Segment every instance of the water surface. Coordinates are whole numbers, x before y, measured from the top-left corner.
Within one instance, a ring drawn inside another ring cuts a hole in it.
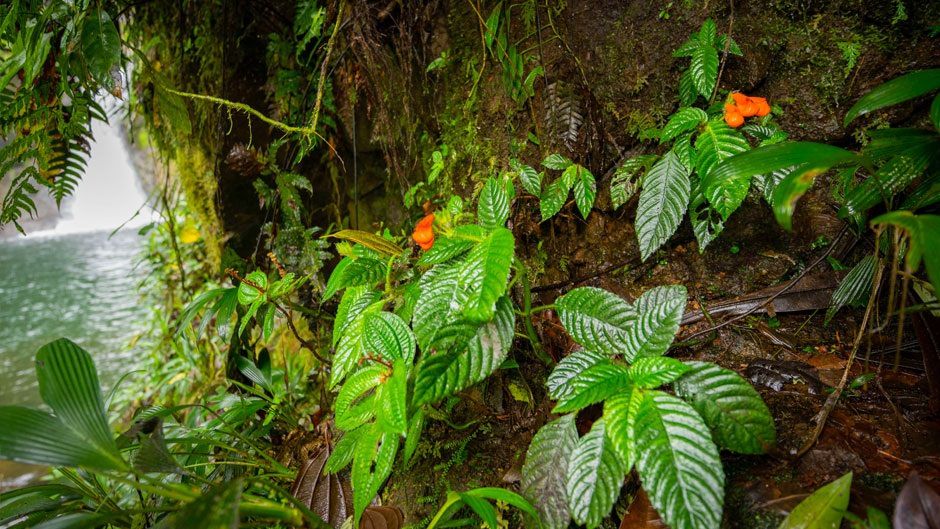
[[[110,387],[123,373],[134,369],[139,352],[127,347],[132,339],[141,332],[146,313],[136,289],[141,274],[134,267],[144,240],[133,230],[125,230],[109,238],[107,231],[61,235],[30,235],[24,238],[0,241],[0,379],[0,405],[20,404],[38,407],[40,402],[33,363],[34,354],[45,343],[61,337],[69,338],[90,352],[95,360],[103,385]]]

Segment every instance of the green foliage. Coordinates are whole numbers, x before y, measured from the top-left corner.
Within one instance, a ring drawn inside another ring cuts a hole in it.
[[[505,88],[509,94],[517,104],[522,105],[526,100],[534,95],[534,85],[537,78],[544,73],[542,66],[536,66],[527,70],[526,63],[535,61],[537,57],[526,55],[520,51],[512,41],[509,34],[511,25],[510,15],[511,7],[500,2],[496,6],[485,21],[484,42],[488,52],[502,67],[501,77]]]
[[[568,527],[571,516],[568,506],[566,487],[568,482],[567,475],[567,466],[557,462],[566,460],[578,445],[578,436],[573,413],[561,417],[542,427],[532,439],[522,472],[521,490],[524,496],[537,507],[542,525],[547,529],[564,529]]]
[[[840,525],[848,507],[852,479],[853,475],[849,472],[838,479],[822,487],[798,504],[781,524],[779,529],[822,529],[836,527]]]
[[[0,407],[4,428],[0,430],[0,458],[60,466],[55,480],[0,494],[0,522],[62,527],[138,527],[144,523],[159,527],[231,527],[243,517],[261,523],[299,525],[303,520],[315,527],[325,526],[316,516],[251,493],[242,479],[223,479],[226,466],[252,464],[278,474],[287,471],[270,457],[255,462],[235,461],[251,446],[254,427],[255,399],[229,401],[222,407],[209,403],[203,405],[211,418],[200,424],[202,411],[192,411],[184,424],[165,425],[175,413],[181,416],[188,406],[146,408],[139,413],[133,425],[116,439],[108,420],[92,356],[72,342],[61,338],[42,347],[36,357],[40,394],[52,413],[15,406]],[[178,481],[182,475],[206,485],[205,493]],[[164,506],[144,514],[136,508],[146,495],[148,504]],[[164,435],[164,428],[173,430],[173,435]],[[206,454],[214,448],[221,450],[216,454]],[[238,432],[229,426],[237,422]]]
[[[4,57],[0,67],[0,138],[5,138],[0,150],[0,178],[9,178],[9,186],[0,205],[0,226],[12,224],[23,233],[20,218],[37,214],[34,195],[44,188],[59,203],[74,191],[85,170],[92,120],[108,121],[105,112],[93,98],[100,89],[120,91],[114,80],[114,73],[121,63],[121,41],[111,15],[97,4],[73,6],[60,1],[48,2],[29,0],[9,3],[0,26],[0,56]]]
[[[858,306],[866,302],[870,294],[877,260],[871,254],[861,259],[842,280],[839,285],[833,293],[829,308],[826,314],[827,323],[844,306]]]
[[[527,191],[532,192],[538,190],[541,215],[543,221],[547,220],[556,215],[563,207],[568,199],[569,194],[573,189],[576,204],[582,217],[586,219],[593,207],[596,196],[596,180],[593,174],[586,168],[558,154],[552,154],[543,160],[542,165],[548,169],[562,171],[561,176],[543,189],[542,185],[542,177],[531,168],[526,166],[520,166],[518,170]]]
[[[437,527],[449,527],[454,526],[449,521],[465,506],[470,508],[484,523],[489,529],[500,529],[499,516],[491,501],[501,502],[514,507],[528,515],[538,523],[538,516],[536,510],[525,498],[511,491],[500,488],[485,487],[470,490],[465,492],[449,492],[445,502],[431,521],[426,529],[433,529]]]
[[[522,479],[538,505],[538,490],[545,494],[546,508],[542,509],[543,524],[563,528],[571,519],[590,528],[597,527],[612,508],[626,473],[635,465],[652,504],[671,528],[716,528],[721,520],[724,491],[724,479],[717,447],[748,454],[766,453],[776,443],[773,418],[755,390],[737,373],[705,362],[684,362],[663,356],[671,345],[687,301],[684,287],[657,287],[641,295],[633,306],[604,290],[588,287],[576,289],[555,301],[562,323],[572,338],[587,349],[574,352],[558,364],[547,379],[548,395],[558,401],[555,413],[574,412],[596,402],[603,402],[603,415],[573,449],[568,416],[545,426],[536,436],[528,451]],[[550,451],[556,467],[568,463],[564,475],[547,470],[543,451]],[[566,512],[557,483],[565,478]],[[671,383],[675,396],[655,388]]]
[[[690,66],[681,77],[679,87],[680,108],[670,116],[659,134],[660,143],[671,146],[663,156],[643,155],[628,159],[617,170],[610,186],[613,207],[620,207],[629,200],[637,188],[641,189],[635,224],[642,259],[647,260],[675,233],[687,211],[701,252],[722,232],[724,222],[741,204],[747,195],[751,182],[750,178],[729,179],[716,177],[717,170],[728,159],[750,149],[750,143],[742,132],[727,125],[722,118],[720,105],[709,105],[706,109],[694,106],[701,97],[710,102],[716,92],[719,58],[719,50],[738,55],[742,53],[736,43],[717,33],[715,22],[708,18],[696,33],[673,53],[675,57],[690,57]],[[741,129],[753,139],[767,144],[779,141],[787,136],[767,116]]]
[[[375,235],[345,230],[333,236],[356,244],[334,271],[327,284],[327,294],[343,292],[333,330],[334,353],[330,387],[340,386],[336,402],[336,425],[346,433],[326,465],[333,473],[352,463],[352,484],[357,518],[386,481],[404,438],[403,460],[410,460],[416,449],[428,407],[488,377],[506,360],[515,331],[516,313],[506,293],[513,270],[515,241],[511,232],[503,226],[508,218],[512,191],[504,180],[488,179],[480,194],[475,224],[456,224],[466,214],[442,211],[435,214],[435,243],[422,257],[412,260],[391,240]],[[472,495],[458,500],[485,511],[485,501]],[[357,268],[373,270],[364,274],[354,273]],[[385,310],[390,304],[399,308],[393,312]]]
[[[858,117],[880,109],[906,101],[931,92],[940,88],[940,69],[916,71],[900,76],[877,87],[858,100],[849,110],[844,117],[843,124],[847,126]]]

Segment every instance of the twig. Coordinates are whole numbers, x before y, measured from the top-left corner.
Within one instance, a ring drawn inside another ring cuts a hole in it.
[[[287,309],[272,300],[268,300],[285,318],[288,326],[292,333],[302,346],[307,348],[318,360],[329,366],[330,362],[319,354],[318,350],[314,343],[301,337],[293,322],[291,314]],[[245,278],[243,278],[233,269],[229,268],[224,272],[234,279],[253,288],[263,295],[267,292],[263,287]]]
[[[734,21],[734,4],[733,0],[729,0],[729,5],[730,11],[728,27],[725,40],[726,40],[724,48],[721,62],[712,96],[708,101],[712,103],[717,95],[721,78],[729,55],[732,38],[732,32]]]
[[[871,316],[881,281],[882,267],[877,267],[873,279],[871,294],[859,329],[845,367],[839,384],[829,396],[816,417],[816,425],[812,434],[796,454],[795,458],[799,458],[809,451],[819,438],[829,416],[836,405],[847,384],[849,373],[861,343],[862,338],[866,335],[864,331]],[[876,246],[875,255],[878,255],[877,241],[880,236],[880,230],[876,235]]]
[[[326,82],[325,81],[330,57],[341,25],[343,12],[346,4],[346,0],[341,0],[337,13],[336,20],[333,30],[327,44],[325,56],[321,66],[316,98],[314,108],[308,129],[312,130],[314,134],[320,137],[316,132],[320,114],[323,94]],[[331,145],[331,149],[337,154]]]
[[[578,278],[558,282],[545,285],[536,286],[531,288],[531,292],[542,292],[556,290],[566,286],[579,284],[591,280],[628,265],[636,261],[638,256],[633,256],[623,261],[607,267],[589,275]]]
[[[808,272],[812,270],[826,259],[832,252],[837,244],[848,230],[847,226],[841,230],[827,250],[801,272],[793,279],[777,292],[767,298],[763,303],[756,305],[744,312],[738,315],[713,326],[694,333],[686,337],[682,340],[688,340],[720,329],[737,321],[741,320],[772,303],[775,299],[787,292],[806,276]]]

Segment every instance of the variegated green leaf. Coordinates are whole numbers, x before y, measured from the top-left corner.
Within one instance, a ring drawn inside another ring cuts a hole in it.
[[[414,401],[418,405],[436,401],[481,381],[497,369],[506,357],[513,338],[515,322],[515,315],[510,301],[506,297],[499,299],[493,320],[480,326],[465,348],[458,348],[449,352],[441,352],[425,357],[421,362],[415,382]]]
[[[603,400],[615,394],[625,391],[630,386],[631,378],[626,367],[613,363],[609,360],[605,359],[577,374],[567,384],[571,390],[555,407],[552,413],[565,413],[578,410],[589,405]]]
[[[773,418],[764,402],[750,384],[735,372],[710,363],[700,362],[687,362],[691,369],[673,383],[676,394],[689,402],[701,416],[711,429],[714,439],[720,446],[740,453],[755,454],[765,453],[775,444],[776,436]]]
[[[402,359],[410,366],[413,362],[416,346],[416,340],[411,330],[399,316],[388,312],[368,313],[365,318],[364,336],[365,346],[368,352],[376,354],[390,361]]]
[[[651,503],[668,526],[674,529],[711,529],[719,527],[722,516],[724,492],[724,475],[717,449],[712,441],[708,428],[690,405],[669,394],[654,390],[647,390],[635,418],[636,467]]]
[[[605,432],[605,423],[603,419],[595,422],[590,430],[578,443],[569,460],[566,489],[570,511],[574,520],[579,524],[585,525],[590,529],[597,527],[610,511],[620,491],[626,470],[619,456],[613,448]]]
[[[686,107],[680,109],[673,114],[662,131],[659,142],[664,143],[671,140],[684,133],[695,129],[701,124],[707,121],[708,117],[704,110],[694,107]]]
[[[685,363],[675,359],[667,357],[654,356],[637,358],[629,368],[629,377],[632,383],[644,389],[650,389],[671,383],[690,369]]]
[[[573,184],[573,190],[576,204],[584,220],[589,215],[595,201],[596,195],[596,182],[595,178],[591,172],[585,168],[579,165],[574,165],[575,169],[576,177]]]
[[[463,306],[462,314],[473,321],[480,322],[488,321],[493,317],[496,301],[505,294],[508,284],[510,269],[514,253],[515,242],[511,231],[502,227],[496,227],[468,253],[460,268],[459,277],[460,288],[467,290],[467,298]]]
[[[609,354],[583,349],[578,349],[561,360],[555,367],[547,379],[546,384],[549,396],[555,400],[562,400],[567,398],[573,391],[570,381],[585,370],[609,358]]]
[[[545,425],[535,434],[529,446],[521,473],[521,492],[537,509],[544,529],[567,529],[571,518],[566,490],[568,459],[578,446],[578,433],[575,425],[574,414],[567,414]]]
[[[645,175],[637,209],[635,226],[642,260],[648,259],[677,229],[684,215],[689,202],[690,186],[688,171],[674,152],[668,152]]]
[[[354,526],[358,527],[362,513],[379,491],[391,472],[393,462],[397,453],[399,444],[399,438],[398,434],[383,433],[376,427],[366,427],[368,428],[358,440],[352,467],[351,479],[355,517]]]
[[[504,226],[509,216],[509,198],[504,185],[492,177],[488,178],[480,194],[478,206],[478,215],[479,224],[487,229],[492,229]]]
[[[604,353],[611,356],[622,352],[627,341],[630,328],[636,319],[636,311],[629,303],[615,295],[604,290],[592,287],[581,287],[572,290],[555,301],[562,324],[575,341],[590,350]]]
[[[607,436],[613,448],[624,463],[625,470],[629,471],[636,460],[635,431],[635,420],[641,404],[644,398],[643,390],[637,386],[631,386],[628,390],[611,397],[604,402],[603,417],[607,430]]]
[[[663,355],[672,343],[686,305],[687,296],[685,286],[670,286],[656,287],[647,291],[637,299],[634,306],[637,316],[630,328],[622,352],[629,363],[641,357]]]
[[[710,120],[698,135],[695,144],[697,154],[696,169],[701,181],[706,198],[725,221],[740,206],[747,194],[750,183],[750,174],[746,177],[717,179],[711,174],[721,162],[749,149],[749,144],[741,133],[730,127],[720,117]]]

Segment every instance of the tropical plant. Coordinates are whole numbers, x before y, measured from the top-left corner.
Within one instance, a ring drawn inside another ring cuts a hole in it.
[[[73,192],[85,170],[93,120],[108,121],[105,112],[95,100],[96,93],[103,89],[120,95],[121,40],[111,12],[97,3],[29,0],[15,0],[5,4],[4,13],[0,19],[0,68],[0,178],[9,178],[9,185],[0,205],[0,226],[11,223],[23,233],[20,218],[37,214],[34,195],[44,188],[58,203]]]
[[[526,71],[526,63],[533,59],[518,50],[516,46],[510,40],[509,32],[511,23],[510,12],[513,5],[505,5],[500,1],[485,21],[484,43],[488,52],[500,65],[502,69],[501,77],[505,88],[516,103],[521,105],[534,94],[534,84],[539,75],[543,75],[543,69],[540,65]]]
[[[550,219],[558,213],[564,206],[573,189],[575,202],[582,217],[586,219],[593,207],[596,197],[596,179],[588,169],[559,154],[551,154],[541,162],[545,168],[562,172],[561,176],[543,188],[542,183],[544,173],[537,172],[534,168],[522,164],[516,160],[511,160],[511,169],[517,174],[524,189],[539,198],[541,216],[543,221]]]
[[[487,500],[500,502],[513,506],[528,515],[535,523],[539,524],[537,511],[526,499],[519,495],[506,489],[486,487],[475,489],[464,492],[449,492],[446,500],[429,524],[426,529],[434,529],[438,527],[454,527],[462,525],[470,525],[468,520],[451,520],[464,506],[468,507],[483,521],[484,525],[490,529],[499,529],[506,526],[500,523],[502,514]]]
[[[282,495],[274,481],[239,478],[241,465],[254,465],[275,476],[289,477],[289,471],[259,448],[251,438],[256,435],[253,417],[260,406],[258,399],[229,399],[213,410],[201,426],[193,422],[203,415],[195,410],[186,422],[168,426],[163,423],[190,407],[154,407],[140,411],[133,426],[116,438],[112,431],[92,357],[71,341],[61,338],[42,347],[35,358],[41,397],[51,412],[16,406],[0,406],[0,458],[57,467],[58,480],[0,494],[0,523],[12,527],[44,525],[51,527],[139,527],[144,523],[164,527],[231,527],[241,518],[298,524],[305,521],[319,528],[325,525],[314,513],[290,506],[293,499]],[[283,503],[267,498],[280,495]],[[240,457],[258,459],[241,462]]]
[[[935,292],[940,286],[940,253],[930,250],[940,244],[940,216],[935,214],[940,197],[940,95],[936,95],[930,107],[930,117],[934,130],[911,128],[889,128],[869,130],[870,141],[857,153],[837,147],[814,142],[787,142],[760,148],[731,158],[715,171],[713,180],[727,187],[747,186],[752,178],[783,171],[788,175],[771,187],[772,203],[777,222],[789,230],[797,203],[813,184],[817,176],[835,168],[847,184],[839,216],[861,228],[867,223],[877,231],[886,226],[894,226],[907,236],[907,244],[895,244],[899,248],[905,248],[906,266],[910,273],[916,272],[922,261]],[[847,125],[863,115],[940,90],[940,69],[910,72],[873,89],[850,108],[843,122]],[[891,245],[875,245],[882,247],[870,256],[861,260],[843,280],[833,297],[830,316],[843,306],[863,302],[870,294],[877,268],[882,266],[882,254]],[[869,212],[880,208],[885,212],[868,220]]]
[[[531,442],[522,472],[523,494],[538,507],[544,526],[563,529],[573,520],[590,528],[598,527],[617,499],[624,477],[635,466],[651,502],[667,525],[675,529],[700,529],[717,527],[721,521],[725,482],[718,451],[719,447],[746,454],[763,454],[776,443],[773,419],[757,392],[737,373],[707,362],[681,361],[664,356],[672,344],[687,301],[684,286],[666,286],[649,289],[632,304],[604,290],[591,287],[576,288],[555,301],[562,326],[581,347],[558,363],[547,380],[548,394],[557,401],[554,412],[566,414],[542,427]],[[595,403],[603,403],[603,415],[580,439],[575,425],[575,412]],[[671,384],[674,395],[656,388]]]
[[[719,51],[734,55],[743,54],[737,44],[725,35],[719,35],[713,20],[707,19],[696,33],[674,52],[675,57],[690,58],[690,64],[680,78],[679,89],[680,108],[673,113],[660,133],[660,144],[669,146],[664,155],[643,154],[629,159],[620,165],[610,183],[611,198],[615,207],[620,207],[639,191],[635,225],[641,257],[646,260],[675,233],[687,211],[701,252],[723,231],[724,223],[741,204],[748,193],[749,185],[728,185],[714,180],[713,173],[728,158],[750,149],[748,137],[760,145],[774,144],[787,137],[773,122],[769,113],[741,129],[747,136],[728,124],[722,116],[722,105],[710,104],[717,92]],[[761,180],[757,185],[763,189],[767,184]],[[694,106],[704,98],[705,106]],[[733,94],[729,94],[726,103],[731,103]],[[771,175],[776,180],[781,175]]]

